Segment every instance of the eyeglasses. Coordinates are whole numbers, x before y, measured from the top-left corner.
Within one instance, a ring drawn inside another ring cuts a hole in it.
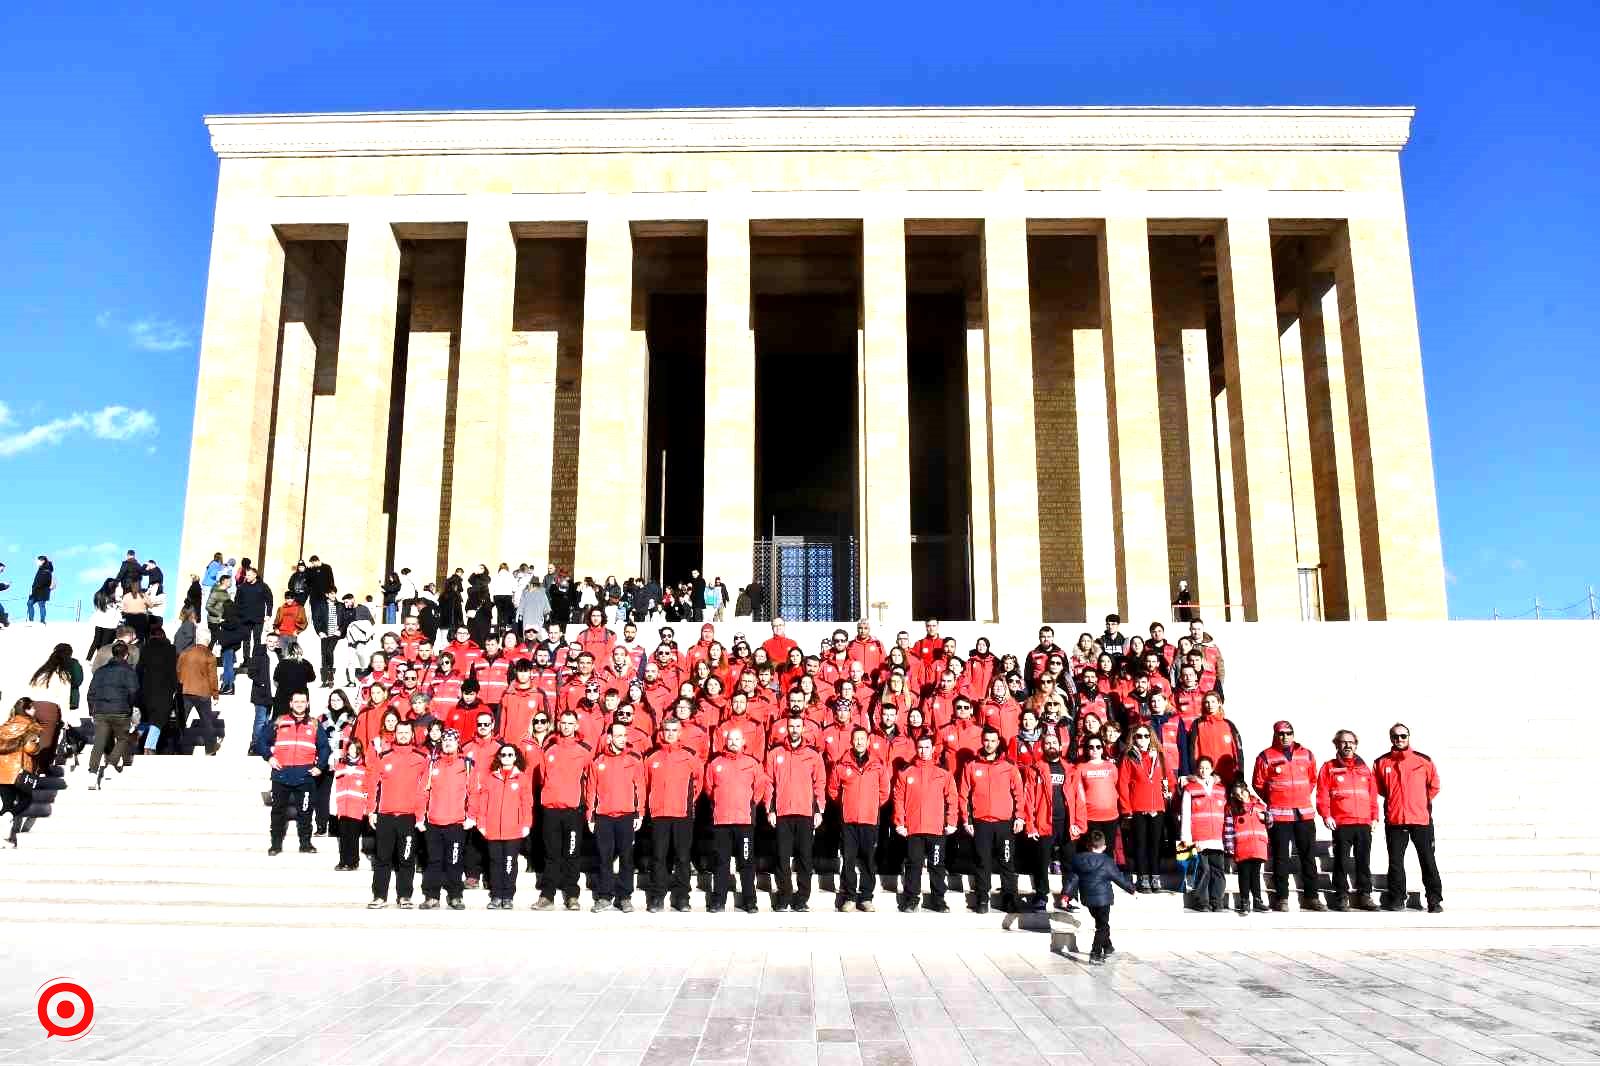
[[[1098,743],[1092,743],[1087,745],[1086,746],[1087,750],[1094,751],[1104,750],[1102,744]]]
[[[1282,736],[1289,736],[1294,734],[1294,730],[1278,730],[1275,735]]]
[[[1409,739],[1409,733],[1394,733],[1390,735],[1392,740],[1402,740]]]
[[[498,757],[502,760],[514,760],[516,756],[512,753],[506,752],[508,753],[503,753]]]
[[[1142,732],[1135,734],[1134,739],[1139,740],[1147,740],[1151,738],[1151,734]]]
[[[477,723],[477,729],[488,729],[492,728],[493,723],[490,721],[481,721]]]
[[[537,717],[532,720],[533,725],[546,725],[550,724],[549,718]]]

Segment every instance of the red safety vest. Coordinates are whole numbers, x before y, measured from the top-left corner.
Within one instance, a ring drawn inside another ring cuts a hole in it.
[[[317,751],[317,723],[308,717],[303,722],[297,722],[291,714],[279,718],[276,728],[272,754],[280,766],[285,768],[310,766],[315,763]]]

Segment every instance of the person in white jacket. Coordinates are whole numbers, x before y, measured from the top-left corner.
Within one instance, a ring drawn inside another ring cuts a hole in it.
[[[1192,844],[1198,866],[1198,873],[1189,906],[1196,910],[1220,911],[1225,883],[1225,873],[1223,833],[1227,805],[1226,787],[1216,775],[1210,758],[1202,756],[1195,761],[1195,773],[1186,780],[1181,792],[1181,821],[1178,846],[1179,851]]]

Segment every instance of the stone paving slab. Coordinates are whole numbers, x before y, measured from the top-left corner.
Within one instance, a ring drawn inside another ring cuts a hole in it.
[[[1587,947],[1358,953],[1188,953],[1146,957],[1122,953],[1100,968],[1043,951],[902,949],[814,950],[797,938],[767,938],[738,951],[545,957],[535,937],[464,941],[444,956],[432,949],[408,959],[404,942],[373,943],[361,932],[266,940],[168,930],[104,934],[66,930],[51,938],[20,930],[0,951],[9,980],[0,986],[0,1061],[329,1064],[469,1062],[557,1066],[1001,1066],[1043,1060],[1050,1064],[1319,1064],[1600,1063],[1600,955]],[[46,1040],[36,1020],[35,990],[55,975],[84,983],[96,1000],[95,1028],[79,1041]]]

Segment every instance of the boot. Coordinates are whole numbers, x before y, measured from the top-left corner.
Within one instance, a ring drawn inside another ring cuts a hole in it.
[[[1252,903],[1252,909],[1257,912],[1266,912],[1268,908],[1262,896],[1254,895]]]
[[[1302,895],[1300,909],[1305,911],[1320,912],[1325,912],[1327,908],[1318,894],[1313,892]]]
[[[1377,905],[1368,894],[1356,894],[1353,903],[1354,910],[1365,911],[1375,911],[1379,909]]]
[[[1250,914],[1251,905],[1249,896],[1242,893],[1237,895],[1235,906],[1236,913],[1242,916]]]
[[[1286,912],[1288,909],[1287,897],[1283,896],[1273,898],[1269,909],[1274,912]]]
[[[1344,912],[1349,909],[1349,905],[1345,896],[1339,895],[1335,895],[1329,903],[1327,909],[1336,912]]]

